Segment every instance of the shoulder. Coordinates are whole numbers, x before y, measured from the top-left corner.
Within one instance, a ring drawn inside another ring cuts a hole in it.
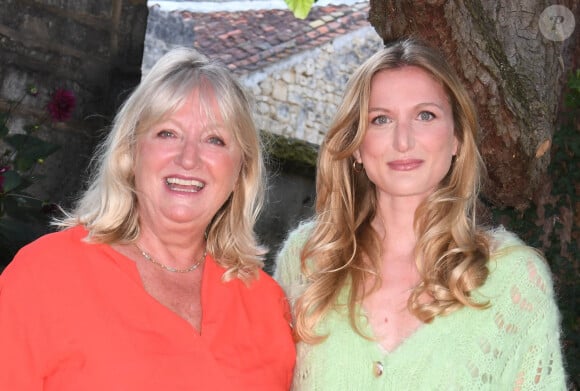
[[[485,293],[484,298],[489,300],[492,329],[498,332],[494,338],[507,353],[511,342],[515,353],[510,355],[512,360],[510,366],[515,377],[515,370],[519,371],[518,375],[526,384],[537,383],[539,376],[535,376],[541,368],[542,359],[550,360],[554,374],[542,374],[542,389],[554,388],[545,384],[555,384],[561,380],[562,372],[560,345],[561,315],[559,310],[551,272],[548,261],[537,249],[527,245],[514,234],[502,229],[491,232],[492,242],[491,255],[488,266],[489,274],[487,281],[478,291]],[[506,374],[511,373],[506,369]]]
[[[308,239],[315,225],[315,221],[309,220],[308,221],[302,222],[299,226],[289,233],[281,248],[279,255],[290,251],[292,252],[301,251],[305,243]]]
[[[261,269],[258,272],[257,276],[250,281],[245,281],[237,277],[232,279],[224,280],[223,277],[225,269],[211,258],[211,262],[206,263],[206,271],[207,275],[204,280],[203,291],[208,297],[219,298],[222,309],[227,307],[229,303],[237,303],[235,307],[243,308],[248,311],[254,314],[262,314],[273,319],[280,315],[285,319],[289,319],[289,306],[288,301],[284,292],[280,286],[271,276]]]
[[[274,279],[281,285],[291,302],[293,302],[300,294],[306,284],[301,272],[301,252],[313,229],[315,224],[312,220],[300,224],[296,229],[289,233],[288,237],[283,244],[275,260]]]
[[[20,249],[4,270],[0,276],[0,289],[3,295],[10,291],[15,292],[25,290],[36,292],[41,296],[44,292],[69,286],[75,283],[71,275],[77,275],[81,271],[87,275],[91,273],[90,268],[91,260],[99,255],[94,250],[96,246],[85,241],[88,232],[81,226],[77,226],[60,231],[44,235]]]
[[[255,275],[250,279],[243,279],[237,276],[230,278],[226,278],[227,269],[221,264],[209,253],[206,258],[204,275],[207,275],[207,280],[211,282],[212,289],[220,290],[213,293],[217,296],[227,294],[227,292],[237,292],[233,295],[241,295],[247,298],[255,298],[259,300],[267,300],[271,298],[278,298],[284,295],[283,291],[277,282],[267,273],[261,269],[257,269]]]
[[[88,235],[88,231],[83,226],[77,226],[69,228],[63,230],[43,235],[37,239],[21,248],[17,254],[16,257],[22,256],[31,252],[37,252],[63,245],[70,245],[81,241]]]
[[[300,254],[314,227],[315,223],[312,221],[308,221],[302,223],[295,229],[289,233],[286,239],[283,243],[280,250],[275,259],[275,269],[274,276],[277,280],[282,277],[284,277],[279,274],[289,272],[300,264]]]
[[[278,283],[274,280],[275,279],[263,270],[259,270],[257,278],[250,283],[250,289],[256,290],[268,295],[273,295],[277,297],[284,296],[284,292]]]
[[[488,267],[490,272],[490,278],[506,280],[506,282],[518,283],[518,285],[527,287],[529,289],[537,289],[547,294],[552,294],[553,290],[552,275],[547,261],[539,250],[527,245],[519,238],[515,234],[504,229],[500,228],[491,232],[492,245]]]
[[[498,229],[491,232],[492,244],[490,260],[488,264],[489,274],[487,281],[478,291],[482,299],[489,300],[492,307],[505,312],[512,312],[515,318],[524,323],[526,318],[530,321],[544,316],[548,313],[557,314],[557,307],[552,276],[548,263],[539,251],[527,245],[514,234],[503,229]]]
[[[9,274],[23,269],[26,270],[31,268],[38,269],[50,268],[55,266],[54,262],[64,262],[72,257],[64,256],[73,253],[80,252],[86,243],[82,242],[88,233],[82,226],[78,226],[60,231],[44,235],[21,248],[6,268],[4,272]]]
[[[33,312],[49,306],[56,296],[61,297],[71,293],[70,286],[82,284],[78,276],[71,278],[72,273],[76,273],[81,268],[86,268],[83,262],[78,262],[79,259],[84,259],[89,256],[85,248],[88,244],[81,240],[86,236],[86,232],[81,226],[45,235],[32,242],[20,249],[14,258],[4,270],[0,276],[0,303],[19,303],[23,312]]]

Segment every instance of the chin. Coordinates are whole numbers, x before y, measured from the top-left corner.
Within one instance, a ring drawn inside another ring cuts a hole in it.
[[[166,214],[167,219],[174,222],[179,223],[190,223],[194,221],[198,222],[202,220],[202,215],[201,217],[198,210],[190,210],[192,209],[184,210],[180,210],[177,208],[175,208]]]

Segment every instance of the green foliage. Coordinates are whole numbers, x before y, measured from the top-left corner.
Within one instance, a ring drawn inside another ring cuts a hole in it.
[[[576,108],[580,107],[580,69],[575,72],[571,74],[568,80],[568,85],[569,91],[566,95],[564,101],[566,106],[570,108]]]
[[[10,145],[16,153],[14,160],[14,164],[17,171],[15,172],[27,172],[33,168],[35,164],[40,163],[58,149],[58,146],[45,141],[29,134],[15,134],[4,138],[4,141]]]
[[[285,0],[288,7],[293,13],[295,17],[301,19],[305,19],[308,15],[315,1],[313,0]]]
[[[36,172],[38,166],[44,163],[45,159],[58,150],[58,146],[40,138],[35,134],[47,120],[58,121],[69,118],[75,105],[74,95],[70,91],[60,89],[55,92],[46,106],[45,118],[40,121],[24,125],[22,129],[11,132],[9,127],[15,113],[25,98],[36,98],[38,94],[37,88],[32,87],[17,101],[11,103],[6,111],[0,113],[0,185],[0,266],[8,263],[19,248],[36,238],[41,232],[40,227],[46,225],[50,211],[54,210],[54,205],[47,200],[39,199],[29,191],[31,186],[41,178]]]
[[[544,189],[542,189],[533,206],[524,212],[519,212],[513,209],[497,209],[492,212],[496,222],[503,224],[519,234],[526,242],[542,250],[546,257],[553,273],[559,308],[562,314],[563,339],[565,356],[572,389],[580,390],[580,286],[577,281],[580,276],[580,189],[580,69],[571,74],[567,84],[568,90],[564,99],[566,107],[563,113],[562,123],[553,138],[551,161]]]
[[[261,137],[266,153],[268,162],[270,166],[276,166],[284,171],[307,176],[314,176],[318,153],[318,147],[305,141],[295,139],[291,139],[268,132],[261,132]]]

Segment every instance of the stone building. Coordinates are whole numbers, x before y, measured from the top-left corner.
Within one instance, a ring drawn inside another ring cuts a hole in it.
[[[212,58],[218,58],[235,73],[255,98],[257,124],[260,130],[277,135],[275,151],[271,151],[269,187],[266,210],[257,227],[257,231],[270,250],[267,269],[280,244],[290,230],[302,220],[310,216],[315,198],[314,179],[314,165],[318,146],[322,140],[335,112],[348,79],[358,65],[383,45],[382,41],[367,20],[369,5],[367,0],[349,5],[315,6],[305,20],[296,19],[288,9],[204,12],[178,11],[165,12],[154,5],[150,7],[142,68],[144,75],[163,53],[176,46],[191,46]]]
[[[150,10],[142,69],[145,74],[156,59],[172,47],[181,45],[192,46],[210,57],[219,59],[235,72],[255,96],[257,107],[257,123],[260,129],[290,138],[302,140],[315,144],[320,144],[335,111],[348,78],[362,61],[382,46],[382,41],[367,20],[369,7],[368,0],[349,5],[331,5],[314,7],[306,20],[296,19],[288,9],[205,12],[178,11],[166,12],[153,5]]]
[[[81,188],[89,158],[96,141],[104,134],[114,112],[125,95],[157,58],[173,46],[193,46],[210,57],[218,58],[230,67],[255,96],[257,125],[266,133],[281,136],[270,138],[270,178],[267,208],[257,228],[263,240],[271,249],[270,259],[290,228],[311,214],[314,197],[313,171],[317,148],[330,122],[347,80],[356,66],[383,43],[367,21],[369,5],[367,1],[345,5],[316,5],[305,20],[296,19],[287,8],[223,12],[162,11],[156,6],[147,7],[147,0],[113,0],[103,3],[74,3],[64,0],[43,1],[21,0],[5,0],[0,15],[0,111],[7,111],[14,102],[24,96],[9,125],[11,132],[17,132],[30,121],[41,119],[44,114],[46,101],[25,94],[32,84],[44,99],[59,87],[70,89],[76,96],[76,109],[71,120],[40,128],[37,135],[62,147],[44,163],[45,178],[35,185],[48,199],[67,206]],[[31,232],[31,239],[41,232]],[[25,242],[14,243],[15,249]]]
[[[75,1],[64,0],[1,0],[0,5],[0,167],[11,166],[10,153],[6,154],[7,146],[4,142],[5,129],[10,136],[22,133],[26,127],[34,126],[34,136],[57,145],[61,148],[35,168],[33,185],[24,190],[41,199],[68,205],[83,185],[85,170],[94,146],[110,121],[124,92],[138,84],[148,12],[146,0]],[[43,225],[33,224],[21,208],[15,208],[22,198],[0,196],[0,268],[12,258],[12,254],[20,247],[47,230]],[[65,89],[73,93],[76,104],[70,120],[53,122],[47,112],[47,103],[57,89]],[[10,113],[5,124],[3,114]],[[26,151],[39,147],[34,145]]]

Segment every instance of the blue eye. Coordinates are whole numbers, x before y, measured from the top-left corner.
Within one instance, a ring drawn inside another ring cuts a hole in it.
[[[422,121],[429,121],[435,118],[435,116],[433,113],[426,111],[422,111],[421,113],[420,111],[418,118]]]
[[[374,117],[372,117],[370,122],[373,124],[378,125],[382,125],[386,124],[390,122],[390,119],[385,115],[378,115]]]
[[[224,140],[222,138],[215,136],[211,136],[210,138],[209,136],[208,142],[211,144],[219,145],[220,146],[224,146],[225,144]]]

